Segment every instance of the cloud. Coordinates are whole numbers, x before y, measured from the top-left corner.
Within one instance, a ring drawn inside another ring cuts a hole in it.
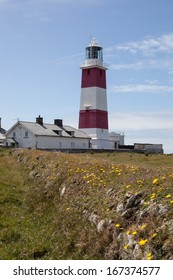
[[[158,94],[166,94],[172,92],[173,92],[173,86],[161,85],[159,85],[151,83],[149,84],[131,84],[115,86],[111,86],[109,87],[109,91],[115,93],[141,93]]]
[[[148,131],[155,130],[164,130],[168,129],[172,130],[173,128],[173,112],[121,112],[111,113],[110,111],[109,116],[109,126],[111,130],[124,131],[135,131],[150,130]]]
[[[144,38],[143,40],[135,41],[128,42],[123,44],[119,44],[111,47],[106,48],[106,52],[111,52],[115,50],[123,51],[126,52],[130,52],[131,54],[135,54],[139,52],[146,56],[152,55],[156,53],[173,53],[173,33],[168,33],[170,34],[165,34],[161,36],[157,37],[152,36]]]
[[[148,59],[144,60],[140,60],[135,62],[136,63],[131,63],[111,64],[109,65],[109,69],[118,70],[134,70],[136,71],[144,69],[158,69],[167,70],[171,73],[173,70],[173,61],[171,58],[170,60],[166,59]]]

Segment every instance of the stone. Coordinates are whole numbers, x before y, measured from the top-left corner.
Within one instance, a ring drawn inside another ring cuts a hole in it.
[[[98,216],[97,214],[93,213],[89,216],[89,221],[95,225],[97,224]]]
[[[136,208],[131,208],[126,210],[122,213],[122,217],[126,219],[128,219],[133,216],[136,211]]]
[[[103,232],[106,228],[106,224],[105,220],[103,220],[99,221],[99,223],[97,225],[97,230],[99,233]]]
[[[122,211],[123,213],[124,208],[124,204],[121,202],[119,202],[116,208],[116,211],[121,213]]]
[[[66,189],[65,185],[60,191],[60,196],[62,197],[64,194]]]
[[[160,215],[164,215],[168,210],[168,206],[166,205],[164,205],[160,204],[159,207],[158,214]]]
[[[143,195],[143,192],[140,192],[130,197],[127,201],[126,206],[125,204],[125,209],[127,209],[131,208],[136,207],[141,203],[141,199]]]

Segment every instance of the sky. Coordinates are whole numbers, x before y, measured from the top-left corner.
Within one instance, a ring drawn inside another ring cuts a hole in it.
[[[35,121],[36,116],[41,115],[46,123],[53,123],[54,119],[62,118],[64,123],[77,128],[78,124],[80,98],[81,76],[80,65],[85,61],[85,49],[90,41],[90,37],[94,37],[103,48],[104,62],[108,65],[107,78],[107,89],[109,124],[109,131],[125,133],[125,144],[142,143],[148,143],[163,144],[164,153],[173,153],[173,15],[173,0],[167,0],[0,0],[0,116],[2,120],[2,127],[8,130],[17,120],[28,121]]]

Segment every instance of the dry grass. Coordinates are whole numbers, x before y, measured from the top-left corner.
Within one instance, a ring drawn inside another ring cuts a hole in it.
[[[169,259],[173,257],[172,235],[173,231],[173,194],[172,190],[173,184],[173,156],[165,155],[149,155],[121,153],[84,154],[78,155],[30,150],[14,150],[0,153],[0,172],[1,212],[2,220],[0,224],[0,238],[1,246],[0,253],[1,259],[135,259]],[[130,208],[126,207],[130,199],[134,201]],[[129,218],[122,213],[127,209],[130,214]],[[102,228],[97,226],[102,223]]]

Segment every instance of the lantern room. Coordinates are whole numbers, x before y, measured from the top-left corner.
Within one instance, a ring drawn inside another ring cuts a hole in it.
[[[97,41],[93,38],[92,40],[91,38],[91,41],[88,47],[86,47],[85,59],[97,59],[103,61],[103,56],[102,47],[100,47]]]

